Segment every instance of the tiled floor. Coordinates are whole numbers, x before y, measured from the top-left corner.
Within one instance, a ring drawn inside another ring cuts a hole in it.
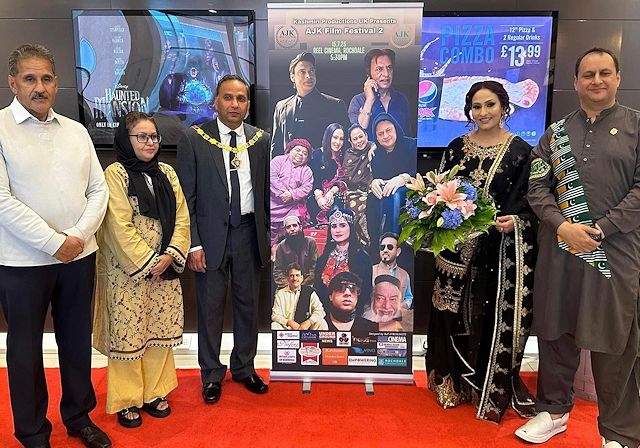
[[[176,368],[198,368],[197,357],[197,334],[189,333],[184,335],[182,344],[174,349]],[[260,333],[258,340],[258,353],[255,360],[255,367],[267,369],[271,367],[271,333]],[[43,354],[45,367],[58,367],[57,348],[53,333],[46,333],[43,339]],[[537,371],[538,364],[537,351],[537,342],[535,337],[531,337],[527,343],[522,367],[522,371]],[[413,370],[424,370],[424,356],[426,336],[422,335],[413,335]],[[232,334],[224,333],[222,344],[222,361],[228,363],[232,345]],[[106,357],[94,350],[92,362],[94,367],[103,367],[107,365]],[[0,333],[0,367],[5,367],[5,349],[6,333]]]

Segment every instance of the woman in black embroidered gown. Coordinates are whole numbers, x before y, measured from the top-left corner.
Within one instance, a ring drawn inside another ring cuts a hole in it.
[[[488,233],[463,244],[458,252],[442,251],[436,259],[436,275],[428,335],[426,362],[429,388],[435,393],[438,403],[446,409],[471,400],[477,408],[477,418],[498,422],[511,404],[521,416],[532,416],[534,400],[520,379],[520,366],[532,318],[532,291],[536,218],[526,202],[531,146],[502,127],[509,115],[509,97],[503,86],[494,80],[474,83],[465,97],[465,114],[473,128],[471,132],[452,141],[442,159],[441,170],[448,170],[459,164],[458,175],[468,178],[475,187],[490,194],[499,210],[495,225]]]

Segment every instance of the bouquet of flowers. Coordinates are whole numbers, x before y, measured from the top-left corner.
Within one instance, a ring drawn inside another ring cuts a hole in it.
[[[425,246],[437,256],[439,252],[445,249],[455,251],[457,245],[484,232],[486,233],[495,222],[497,210],[491,197],[485,195],[468,182],[456,176],[460,166],[456,166],[449,171],[441,173],[434,171],[428,173],[424,178],[419,174],[406,184],[408,190],[404,210],[399,219],[403,226],[399,243],[407,241],[415,251]]]

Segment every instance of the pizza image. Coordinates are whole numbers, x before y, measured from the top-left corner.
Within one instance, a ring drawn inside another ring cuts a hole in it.
[[[455,76],[444,79],[439,114],[440,119],[456,121],[468,121],[464,113],[465,95],[474,83],[484,81],[497,81],[503,85],[509,96],[512,112],[515,106],[526,108],[531,107],[536,101],[539,95],[540,89],[536,82],[531,79],[526,79],[517,83],[513,83],[500,78],[485,76]]]

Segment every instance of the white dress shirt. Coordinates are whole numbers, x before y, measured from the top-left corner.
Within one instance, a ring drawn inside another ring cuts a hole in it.
[[[254,198],[251,180],[250,161],[248,152],[252,149],[249,148],[237,153],[241,163],[238,169],[237,168],[240,187],[241,205],[241,214],[243,215],[254,212]],[[240,146],[246,143],[247,139],[245,134],[243,125],[235,129],[231,129],[217,119],[218,128],[219,130],[221,143],[229,145],[231,137],[229,133],[234,130],[237,135],[236,140],[236,144]],[[230,170],[229,157],[226,150],[221,150],[223,153],[223,158],[226,169],[227,183],[229,191],[229,195],[231,196]],[[231,158],[235,157],[231,154]]]

